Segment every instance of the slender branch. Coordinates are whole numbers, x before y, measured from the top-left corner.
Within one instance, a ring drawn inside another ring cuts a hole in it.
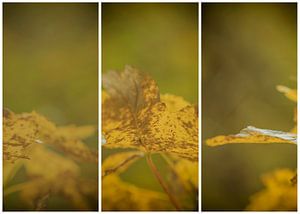
[[[102,176],[102,178],[103,178],[108,175],[115,172],[121,168],[122,167],[129,163],[131,161],[135,159],[139,158],[143,156],[143,154],[136,154],[134,155],[133,155],[128,158],[122,162],[118,165],[113,168],[112,168],[105,170]]]
[[[165,192],[168,196],[171,202],[175,207],[177,211],[181,210],[179,204],[176,199],[172,194],[167,185],[163,179],[161,175],[153,162],[151,156],[151,154],[147,154],[146,157],[147,162],[150,168],[158,181]]]

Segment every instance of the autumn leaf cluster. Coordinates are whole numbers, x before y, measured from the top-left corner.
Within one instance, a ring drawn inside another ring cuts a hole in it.
[[[104,140],[103,147],[111,149],[132,149],[128,152],[124,152],[109,156],[103,161],[102,168],[102,206],[104,210],[168,210],[173,209],[167,205],[168,197],[162,193],[137,187],[136,185],[123,181],[120,175],[135,161],[156,154],[162,155],[177,179],[181,181],[181,185],[186,189],[195,190],[198,188],[198,124],[197,107],[190,104],[181,97],[169,94],[160,94],[159,89],[155,81],[150,77],[134,68],[127,66],[122,72],[112,71],[103,74],[102,111],[102,132]],[[175,195],[173,189],[168,195]],[[187,169],[186,173],[182,171]],[[175,198],[173,200],[179,200]]]
[[[4,197],[12,193],[19,192],[20,197],[27,207],[23,209],[34,210],[47,210],[47,200],[53,196],[61,196],[65,198],[73,205],[74,209],[87,210],[92,209],[86,197],[91,197],[97,200],[97,180],[88,179],[81,176],[81,170],[80,163],[90,163],[96,166],[98,157],[97,152],[91,150],[82,140],[94,134],[95,130],[94,126],[86,126],[78,127],[73,125],[69,126],[58,127],[43,116],[35,112],[16,114],[6,108],[3,113],[3,150],[4,170],[3,174],[4,190]],[[15,184],[11,184],[11,179],[24,167],[27,179],[23,183]]]

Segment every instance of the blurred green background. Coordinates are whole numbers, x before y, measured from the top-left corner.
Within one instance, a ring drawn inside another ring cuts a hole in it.
[[[4,63],[3,82],[4,106],[17,113],[36,111],[44,115],[50,120],[59,125],[75,124],[80,125],[92,125],[97,126],[98,122],[98,3],[3,3],[4,26],[3,33],[4,37],[3,48]],[[87,177],[97,179],[98,169],[96,165],[82,165],[83,174]],[[6,209],[22,208],[22,204],[14,194],[6,198],[5,205]],[[67,202],[60,198],[53,198],[49,206],[53,209],[68,209]],[[97,137],[96,135],[88,140],[88,144],[92,149],[98,150]],[[24,176],[21,171],[14,183],[20,182]],[[92,205],[97,208],[97,201]]]
[[[105,72],[112,69],[123,70],[126,65],[131,65],[149,74],[157,83],[160,89],[161,93],[170,93],[181,96],[193,103],[197,103],[198,97],[198,6],[194,3],[177,3],[103,3],[102,8],[102,71]]]
[[[259,3],[255,4],[239,3],[234,4],[224,3],[203,3],[202,8],[202,144],[202,210],[243,210],[248,203],[249,196],[263,188],[260,178],[261,174],[283,167],[296,169],[297,153],[295,145],[228,145],[220,147],[211,148],[203,144],[205,139],[224,134],[236,134],[243,128],[250,125],[262,128],[289,131],[294,126],[293,117],[293,112],[296,105],[276,90],[276,85],[285,85],[292,88],[297,88],[297,3]]]
[[[106,72],[109,70],[123,70],[126,65],[131,65],[150,75],[157,83],[161,93],[169,93],[183,97],[190,102],[196,104],[198,101],[198,3],[193,3],[102,3],[102,72]],[[132,165],[128,171],[122,174],[122,178],[127,181],[136,184],[137,186],[154,190],[162,191],[156,179],[152,174],[145,160],[144,158]],[[154,160],[160,170],[164,175],[168,171],[165,162],[157,155]],[[121,150],[114,150],[102,149],[102,158],[104,159],[110,154]]]

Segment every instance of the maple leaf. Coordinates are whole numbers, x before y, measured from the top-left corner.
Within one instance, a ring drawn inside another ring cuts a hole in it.
[[[168,100],[172,102],[167,102],[161,101],[158,87],[153,79],[146,75],[131,67],[127,66],[124,71],[120,73],[113,71],[107,73],[103,75],[103,86],[107,93],[102,100],[103,104],[102,113],[102,129],[105,139],[105,143],[103,146],[111,148],[136,148],[146,153],[168,153],[177,155],[191,160],[196,161],[198,156],[198,121],[196,112],[194,107],[182,99],[171,95],[163,96]],[[169,105],[174,102],[177,105]]]
[[[61,195],[69,200],[79,210],[90,210],[86,196],[91,195],[96,199],[98,194],[95,190],[91,191],[91,185],[97,190],[97,186],[93,185],[95,181],[90,181],[80,178],[80,168],[74,160],[81,161],[88,161],[97,163],[97,153],[90,150],[81,140],[88,137],[94,133],[95,128],[91,126],[87,126],[77,127],[73,125],[62,127],[58,127],[44,117],[35,112],[28,113],[16,114],[7,109],[4,109],[3,126],[3,141],[4,175],[5,182],[4,194],[6,195],[16,191],[20,191],[20,196],[25,203],[35,210],[46,210],[47,200],[53,195]],[[21,166],[24,166],[28,180],[24,183],[18,184],[11,186],[6,185],[10,179],[12,179]],[[72,157],[72,159],[59,155],[55,150]]]
[[[222,136],[224,135],[219,136],[206,140],[206,144],[210,146],[218,146],[227,144],[240,143],[281,143],[296,144],[297,142],[297,135],[293,133],[264,129],[256,128],[252,126],[248,126],[248,127],[242,130],[239,134],[234,135]]]
[[[249,205],[246,208],[246,210],[255,211],[288,211],[297,210],[297,185],[294,185],[290,178],[295,177],[295,171],[288,169],[280,169],[270,173],[268,173],[262,176],[262,180],[265,187],[264,189],[258,192],[251,196]]]
[[[80,140],[87,137],[94,133],[95,129],[90,126],[77,127],[73,126],[62,127],[58,127],[44,117],[35,112],[28,113],[16,114],[7,109],[4,109],[3,126],[3,131],[4,135],[3,140],[3,157],[5,161],[13,163],[19,159],[30,159],[29,154],[31,149],[38,144],[44,143],[53,147],[76,159],[86,161],[97,162],[97,153],[90,150],[90,149]]]
[[[172,206],[168,202],[167,197],[163,194],[159,192],[152,191],[137,187],[134,185],[127,182],[122,181],[117,175],[111,174],[106,177],[102,182],[102,210],[105,211],[141,211],[168,210],[172,210]]]

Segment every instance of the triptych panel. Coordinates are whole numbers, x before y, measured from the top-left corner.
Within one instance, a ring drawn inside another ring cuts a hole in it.
[[[233,3],[207,2],[93,2],[84,3],[66,2],[15,3],[2,2],[3,22],[2,30],[3,64],[2,181],[3,211],[202,211],[297,211],[297,2],[280,3],[248,2]]]

